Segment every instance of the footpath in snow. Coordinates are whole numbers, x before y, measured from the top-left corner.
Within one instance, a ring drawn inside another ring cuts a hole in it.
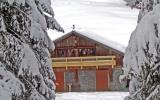
[[[57,93],[56,96],[56,100],[124,100],[124,97],[128,95],[128,92],[70,92],[66,93]]]

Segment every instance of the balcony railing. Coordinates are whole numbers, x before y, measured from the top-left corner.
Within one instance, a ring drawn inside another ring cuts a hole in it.
[[[90,57],[86,56],[88,57],[64,57],[52,58],[52,64],[53,68],[59,68],[59,67],[68,69],[68,68],[72,67],[72,68],[74,67],[83,69],[83,67],[96,67],[98,70],[99,66],[111,66],[113,69],[116,64],[115,56],[88,56]]]

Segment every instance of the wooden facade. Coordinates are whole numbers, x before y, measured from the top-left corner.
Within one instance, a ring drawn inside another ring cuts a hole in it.
[[[57,78],[56,82],[56,87],[57,87],[56,91],[104,91],[108,90],[110,85],[110,81],[112,80],[112,69],[115,68],[121,68],[122,66],[123,52],[120,51],[110,47],[105,44],[99,42],[87,36],[83,35],[79,32],[75,31],[71,31],[71,32],[61,37],[54,41],[55,47],[55,49],[53,53],[52,52],[53,69]]]

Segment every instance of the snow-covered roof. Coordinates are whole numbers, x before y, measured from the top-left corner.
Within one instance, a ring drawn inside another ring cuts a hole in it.
[[[71,34],[75,34],[83,36],[93,40],[99,43],[105,45],[103,46],[109,47],[122,53],[126,52],[125,51],[125,46],[122,45],[113,41],[102,37],[96,34],[88,32],[85,32],[74,30],[66,34],[61,37],[60,37],[54,41],[54,42],[58,41]]]

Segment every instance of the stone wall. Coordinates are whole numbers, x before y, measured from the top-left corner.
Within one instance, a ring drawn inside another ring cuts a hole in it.
[[[122,69],[120,68],[115,68],[111,71],[113,71],[112,76],[113,74],[112,78],[113,78],[110,83],[109,86],[109,90],[112,91],[128,91],[128,88],[127,90],[126,85],[120,83],[119,80],[119,76],[122,75]]]
[[[96,91],[96,70],[80,70],[78,71],[79,79],[80,87],[80,91]]]
[[[65,83],[65,90],[70,92],[73,91],[78,91],[78,88],[73,86],[75,85],[73,84],[76,84],[75,73],[75,72],[68,70],[65,72],[65,81],[64,79]]]
[[[72,83],[72,84],[76,82],[75,77],[75,72],[73,72],[69,70],[68,69],[65,73],[65,83],[67,84]]]
[[[96,91],[96,71],[95,69],[93,70],[77,70],[78,77],[76,79],[76,72],[74,71],[69,71],[69,70],[65,72],[65,79],[66,87],[66,91],[69,91],[68,84],[70,84],[71,82],[72,87],[71,85],[71,90],[72,92],[79,91]],[[115,68],[113,69],[112,70],[112,79],[110,79],[109,88],[108,90],[111,91],[128,91],[128,88],[127,90],[126,85],[120,83],[119,81],[119,77],[122,73],[122,69],[120,68]],[[107,76],[106,77],[107,79]]]

